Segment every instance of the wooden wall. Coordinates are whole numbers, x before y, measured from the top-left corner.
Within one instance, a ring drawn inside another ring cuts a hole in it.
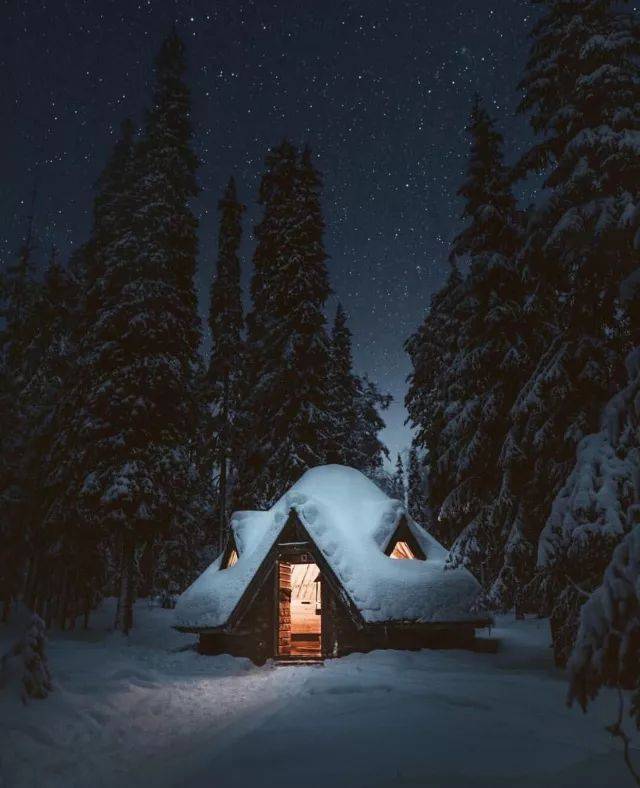
[[[291,564],[282,561],[278,562],[279,572],[277,595],[278,618],[277,637],[277,655],[282,656],[290,655],[291,651],[291,598],[292,592],[291,579],[292,569]]]
[[[322,631],[322,654],[325,658],[338,657],[354,652],[366,652],[374,649],[387,648],[403,649],[473,647],[475,635],[473,626],[449,626],[437,627],[402,625],[390,626],[378,625],[358,628],[350,615],[346,602],[332,590],[324,578],[321,583]],[[279,580],[276,585],[276,563],[272,568],[261,588],[232,633],[200,634],[199,650],[203,653],[214,654],[224,653],[248,657],[259,664],[274,656],[291,654],[291,620],[290,616],[291,564],[281,562]],[[278,627],[278,613],[281,623]]]
[[[237,656],[248,657],[258,664],[262,664],[274,655],[275,643],[275,617],[274,594],[275,572],[273,568],[269,573],[264,584],[232,633],[201,633],[198,650],[202,653],[213,654],[227,653]]]

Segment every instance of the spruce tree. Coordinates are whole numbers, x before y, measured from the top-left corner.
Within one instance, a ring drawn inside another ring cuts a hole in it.
[[[32,224],[34,219],[30,216],[28,229],[15,261],[0,271],[0,460],[0,540],[2,547],[0,562],[0,598],[3,604],[2,620],[8,620],[12,603],[20,589],[27,551],[26,537],[30,490],[34,488],[29,479],[31,451],[30,430],[30,405],[32,398],[28,396],[31,381],[36,373],[38,364],[37,342],[38,330],[38,305],[40,289],[34,275]]]
[[[321,180],[306,149],[301,157],[287,141],[270,152],[260,189],[260,202],[265,213],[255,229],[257,243],[251,289],[253,308],[248,317],[249,356],[243,432],[246,450],[244,455],[239,495],[244,505],[264,507],[274,502],[306,469],[326,462],[330,450],[333,421],[329,403],[329,374],[330,352],[323,308],[330,291],[323,240],[324,223],[320,203]]]
[[[638,155],[629,141],[637,135],[640,118],[637,108],[640,86],[637,65],[639,30],[637,20],[618,3],[586,1],[573,3],[549,3],[538,28],[523,86],[525,90],[524,108],[531,112],[534,128],[541,132],[548,167],[546,185],[550,194],[539,210],[535,240],[538,271],[533,283],[538,293],[539,321],[553,326],[547,337],[547,348],[513,409],[514,420],[519,426],[518,445],[530,470],[521,499],[536,502],[525,510],[533,511],[539,531],[571,470],[578,445],[586,435],[596,432],[604,404],[623,379],[624,358],[629,348],[628,320],[619,297],[620,287],[635,267],[638,226]],[[548,569],[543,567],[535,582],[543,594],[542,609],[559,622],[575,622],[581,602],[577,597],[567,606],[566,580],[557,585]],[[556,561],[603,569],[609,547],[595,538],[583,543],[583,550],[556,551]],[[561,661],[566,653],[566,638],[556,640],[556,655]],[[582,588],[585,592],[592,589],[595,570]],[[557,42],[566,41],[564,50]]]
[[[43,487],[42,536],[34,551],[27,587],[27,602],[50,620],[55,617],[62,628],[79,613],[84,613],[85,619],[106,588],[115,561],[112,528],[98,481],[98,473],[117,457],[117,447],[127,426],[127,408],[121,401],[125,395],[118,379],[118,367],[126,368],[127,335],[122,326],[126,319],[117,312],[123,288],[130,285],[127,280],[134,247],[133,216],[135,210],[134,127],[128,119],[122,125],[121,134],[98,181],[91,240],[78,251],[71,266],[79,280],[84,297],[76,306],[71,340],[74,357],[53,417],[51,442],[43,458]],[[112,385],[121,396],[111,398],[108,393]],[[41,607],[43,598],[48,600],[46,611]]]
[[[469,270],[460,307],[464,317],[459,335],[457,352],[448,372],[448,391],[454,395],[447,409],[449,419],[442,436],[455,456],[453,485],[438,514],[438,519],[466,524],[452,549],[451,563],[467,565],[489,587],[493,603],[508,608],[512,605],[513,585],[500,575],[505,545],[510,532],[501,530],[490,509],[499,487],[499,456],[510,425],[510,413],[527,361],[526,345],[521,330],[522,281],[517,257],[520,241],[520,220],[510,185],[510,173],[503,163],[503,140],[480,99],[476,96],[468,129],[471,139],[468,174],[458,193],[464,200],[463,218],[468,224],[453,242],[452,256],[469,259]]]
[[[147,116],[144,134],[136,152],[141,179],[136,197],[137,209],[134,219],[136,241],[135,267],[153,299],[153,310],[146,313],[143,299],[136,303],[135,310],[141,309],[143,319],[150,318],[148,328],[153,342],[144,364],[151,377],[146,382],[146,393],[155,415],[150,432],[149,413],[143,415],[139,425],[147,438],[145,465],[140,481],[146,486],[150,477],[156,480],[151,502],[158,516],[149,516],[147,498],[151,488],[143,490],[144,510],[130,535],[134,544],[140,541],[159,542],[158,566],[165,569],[156,573],[155,586],[165,596],[179,592],[194,577],[195,548],[200,538],[198,523],[204,487],[197,461],[195,439],[201,415],[201,399],[198,392],[205,376],[199,352],[201,332],[194,281],[197,249],[197,222],[189,203],[198,192],[195,174],[198,162],[192,147],[191,106],[189,91],[185,81],[186,61],[184,43],[174,30],[163,42],[156,60],[152,106]],[[123,541],[126,552],[129,539],[126,533]]]
[[[209,322],[212,343],[209,367],[209,382],[211,389],[212,426],[215,436],[216,448],[215,452],[219,475],[218,520],[219,549],[223,547],[226,532],[229,464],[235,469],[237,463],[238,437],[236,425],[242,377],[242,360],[244,352],[242,334],[244,324],[241,292],[239,248],[241,240],[241,219],[244,208],[237,200],[235,182],[231,177],[223,197],[219,202],[220,220],[216,274],[211,287]]]
[[[357,462],[354,449],[354,431],[356,427],[357,417],[355,406],[357,395],[357,385],[353,370],[351,333],[347,325],[347,317],[341,303],[337,304],[331,336],[331,398],[335,421],[332,444],[328,459],[330,462],[355,467]]]
[[[407,401],[410,417],[417,429],[415,445],[427,451],[429,489],[435,511],[434,534],[448,546],[453,545],[452,562],[466,564],[489,585],[499,568],[506,535],[496,535],[487,513],[498,487],[498,459],[509,424],[509,411],[517,392],[524,350],[518,324],[521,298],[519,273],[514,262],[520,238],[519,218],[510,186],[509,173],[503,163],[502,138],[480,100],[475,99],[468,128],[472,143],[467,176],[458,193],[465,200],[462,216],[466,226],[453,242],[451,256],[452,270],[447,284],[433,300],[431,310],[419,332],[406,344],[414,366]],[[468,261],[469,272],[463,279],[457,268],[458,259]]]
[[[395,467],[392,479],[392,497],[404,503],[406,495],[405,478],[403,461],[400,453],[397,454]]]
[[[424,471],[424,466],[416,446],[412,445],[409,452],[409,458],[407,472],[407,509],[410,516],[417,522],[430,531],[432,528],[432,518],[428,500],[428,491]]]
[[[331,446],[328,461],[353,467],[368,475],[381,467],[388,450],[378,437],[384,424],[379,411],[388,407],[391,398],[387,395],[382,395],[371,381],[353,374],[352,337],[347,324],[347,317],[342,305],[338,302],[331,337],[330,395],[334,423]]]
[[[357,390],[356,401],[356,410],[357,416],[355,438],[356,453],[355,466],[366,475],[372,478],[382,467],[385,459],[389,454],[387,448],[380,438],[379,434],[386,425],[380,413],[387,409],[392,401],[392,395],[381,392],[376,384],[366,375],[356,377]]]
[[[77,418],[71,417],[74,453],[60,443],[60,454],[72,457],[83,526],[77,545],[86,534],[94,545],[102,545],[118,566],[119,599],[116,626],[126,633],[132,625],[138,559],[143,547],[157,547],[150,571],[154,588],[166,596],[174,595],[192,574],[198,521],[192,510],[200,490],[194,440],[199,417],[198,387],[204,376],[197,350],[200,336],[193,279],[196,249],[196,222],[188,204],[197,191],[195,176],[196,159],[191,147],[189,94],[183,79],[185,64],[183,44],[175,32],[164,40],[157,59],[152,104],[141,141],[135,142],[128,126],[104,175],[96,205],[93,258],[90,262],[85,328],[79,355],[80,386],[76,391]]]
[[[410,358],[412,369],[408,379],[409,387],[405,400],[410,421],[416,429],[414,445],[424,450],[427,458],[426,468],[430,499],[434,512],[438,511],[449,493],[455,457],[441,437],[448,421],[447,412],[451,395],[445,383],[456,354],[458,337],[463,323],[463,314],[460,308],[464,293],[464,281],[455,261],[451,261],[448,278],[444,286],[432,296],[428,312],[421,326],[405,343],[405,348]],[[431,529],[434,536],[447,547],[451,545],[461,530],[461,523],[452,524],[434,518]]]

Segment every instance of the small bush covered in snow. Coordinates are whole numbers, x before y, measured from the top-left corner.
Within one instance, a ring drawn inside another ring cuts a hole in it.
[[[0,671],[1,686],[5,687],[11,683],[13,678],[19,679],[21,685],[20,690],[22,699],[25,704],[29,698],[46,698],[53,687],[45,650],[46,639],[44,622],[37,614],[33,614],[21,639],[3,656]]]

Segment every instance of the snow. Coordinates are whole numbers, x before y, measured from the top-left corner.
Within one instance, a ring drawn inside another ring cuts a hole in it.
[[[628,354],[626,361],[629,383],[610,399],[602,412],[599,432],[585,436],[578,445],[575,465],[553,502],[548,520],[540,535],[538,547],[538,565],[542,567],[552,563],[559,538],[565,544],[575,548],[586,543],[591,535],[605,534],[615,539],[621,538],[635,521],[631,504],[638,499],[637,471],[639,460],[636,432],[638,393],[640,386],[638,371],[640,354],[637,348]]]
[[[409,518],[403,503],[389,498],[372,482],[357,470],[337,465],[329,465],[311,469],[267,512],[242,512],[234,514],[231,524],[240,554],[238,562],[230,568],[221,569],[219,558],[180,596],[176,609],[176,625],[185,628],[216,628],[225,624],[284,526],[290,511],[294,510],[366,622],[375,622],[411,620],[423,622],[476,620],[479,616],[472,611],[481,587],[465,568],[445,568],[448,552],[421,527]],[[396,561],[383,554],[402,516],[407,516],[408,525],[427,557],[426,561]]]
[[[583,606],[580,613],[580,624],[569,666],[569,673],[572,685],[571,693],[584,707],[591,696],[596,695],[602,684],[609,683],[624,685],[634,673],[637,682],[637,667],[640,648],[640,525],[636,525],[615,548],[610,563],[605,571],[602,583]]]
[[[548,621],[536,619],[516,622],[503,616],[492,634],[502,642],[497,655],[458,651],[381,651],[354,655],[313,667],[254,666],[242,658],[202,656],[190,648],[196,638],[171,630],[171,613],[140,600],[135,608],[136,627],[129,639],[105,630],[116,602],[109,599],[87,632],[53,633],[48,648],[55,689],[48,698],[23,705],[17,692],[0,691],[0,785],[15,788],[135,788],[214,785],[218,788],[244,788],[252,785],[361,787],[423,785],[433,788],[506,787],[630,786],[619,745],[603,729],[617,714],[617,696],[606,689],[585,714],[565,706],[566,678],[552,663]],[[14,626],[0,628],[0,647],[4,652],[19,633]],[[640,757],[636,734],[632,758]]]

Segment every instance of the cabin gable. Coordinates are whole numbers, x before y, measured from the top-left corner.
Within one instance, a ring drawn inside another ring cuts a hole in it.
[[[231,567],[235,565],[239,559],[240,553],[238,549],[235,537],[232,531],[231,531],[226,545],[220,565],[220,569],[223,570]]]
[[[233,631],[242,621],[245,614],[265,588],[277,561],[285,558],[289,563],[306,562],[310,557],[318,566],[321,574],[332,594],[345,609],[348,617],[357,628],[361,628],[364,624],[362,617],[316,544],[301,521],[296,511],[292,508],[280,533],[255,574],[231,615],[225,631]]]
[[[408,525],[406,517],[402,515],[396,528],[389,540],[384,554],[391,557],[395,550],[396,554],[393,557],[425,561],[427,557]]]

